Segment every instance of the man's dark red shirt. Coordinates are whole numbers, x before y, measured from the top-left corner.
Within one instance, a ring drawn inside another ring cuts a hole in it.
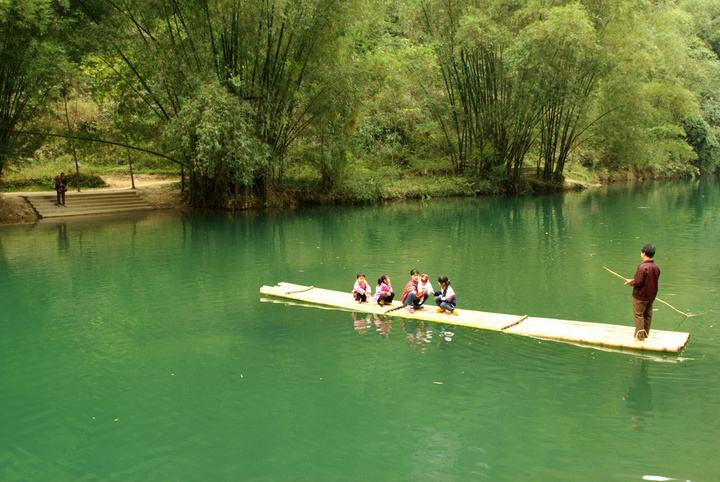
[[[633,288],[632,296],[637,299],[643,301],[653,301],[657,295],[660,272],[659,268],[652,259],[640,263],[637,268],[634,278],[630,284]]]

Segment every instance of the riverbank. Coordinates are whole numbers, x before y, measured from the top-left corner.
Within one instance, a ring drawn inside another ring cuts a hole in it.
[[[250,196],[226,208],[236,210],[295,208],[306,205],[338,205],[371,204],[388,201],[457,197],[469,197],[479,195],[496,195],[502,192],[498,187],[486,182],[478,182],[466,177],[430,174],[396,178],[356,178],[349,182],[333,186],[323,186],[313,182],[296,181],[280,188],[273,189],[263,198]],[[136,177],[135,182],[138,194],[158,209],[190,209],[183,200],[178,179],[146,175]],[[0,224],[30,223],[38,221],[37,214],[23,196],[26,192],[8,192],[0,195]],[[116,176],[102,176],[107,187],[94,189],[83,189],[83,192],[100,191],[107,189],[130,188],[128,178]],[[581,184],[569,182],[566,189],[578,189]]]
[[[135,177],[135,184],[137,193],[157,209],[171,209],[182,210],[189,209],[183,202],[178,180],[167,176],[141,175]],[[33,223],[38,221],[39,217],[28,201],[24,198],[24,194],[40,194],[34,191],[28,192],[17,191],[0,193],[0,224],[14,224]],[[128,177],[120,176],[103,176],[105,188],[83,189],[83,192],[103,191],[109,189],[130,189],[131,187]],[[69,198],[74,194],[72,189],[66,194]],[[49,190],[47,194],[54,194]]]
[[[251,197],[226,208],[238,210],[295,208],[306,205],[351,205],[403,200],[458,197],[469,197],[481,195],[498,195],[503,193],[502,188],[487,181],[480,181],[464,176],[453,176],[429,173],[418,173],[400,178],[364,177],[333,186],[323,186],[315,182],[294,181],[280,189],[271,190],[264,198]],[[137,193],[158,209],[192,209],[184,202],[179,180],[165,176],[142,175],[135,178]],[[7,192],[0,194],[0,224],[32,223],[38,220],[37,214],[23,196],[25,192]],[[581,180],[567,180],[561,188],[544,184],[529,178],[521,191],[528,194],[564,190],[579,190],[599,184]],[[93,189],[84,189],[83,192],[131,187],[128,178],[123,176],[102,176],[106,187]]]
[[[314,180],[295,180],[280,188],[273,189],[263,198],[250,196],[226,208],[234,210],[251,210],[295,208],[306,205],[356,205],[401,200],[499,195],[505,193],[502,187],[487,181],[467,177],[428,172],[419,172],[401,177],[379,177],[361,176],[333,186],[323,186]],[[140,175],[135,177],[135,184],[138,194],[158,209],[189,210],[181,192],[179,179],[166,176]],[[38,220],[37,214],[23,196],[26,192],[7,192],[0,194],[0,224],[32,223]],[[525,179],[519,192],[523,194],[532,194],[583,189],[600,186],[596,179],[589,176],[581,175],[576,179],[567,179],[563,186],[549,185],[530,177]],[[111,176],[101,176],[106,187],[93,189],[83,189],[83,192],[130,188],[130,182],[127,176]]]
[[[5,194],[1,194],[0,197],[0,224],[13,224],[30,223],[35,222],[38,218],[37,214],[29,203],[23,197]]]

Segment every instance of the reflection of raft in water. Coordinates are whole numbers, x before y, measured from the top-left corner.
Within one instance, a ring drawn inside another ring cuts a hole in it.
[[[260,294],[359,312],[363,312],[412,319],[417,319],[527,336],[544,339],[633,350],[643,350],[661,352],[678,353],[686,346],[690,333],[658,330],[651,330],[650,335],[645,341],[638,341],[633,338],[634,330],[632,326],[626,326],[514,315],[485,312],[460,309],[457,317],[437,312],[434,305],[409,314],[397,300],[391,305],[382,307],[373,302],[358,304],[350,293],[329,290],[313,287],[280,282],[277,286],[263,286],[260,290]]]

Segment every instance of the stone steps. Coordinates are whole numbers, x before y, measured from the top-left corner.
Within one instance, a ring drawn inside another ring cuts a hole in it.
[[[132,190],[119,190],[115,191],[94,191],[82,193],[65,192],[65,206],[56,206],[56,195],[48,193],[24,196],[33,207],[41,218],[50,218],[59,217],[117,213],[132,211],[151,210],[155,208]]]
[[[104,200],[106,199],[100,199],[88,202],[87,201],[79,202],[72,200],[68,200],[66,197],[66,203],[63,209],[87,208],[91,208],[95,207],[102,208],[127,205],[145,205],[145,202],[141,199],[129,199],[121,198]],[[37,209],[41,208],[48,209],[57,207],[54,198],[52,201],[42,199],[44,200],[32,200],[33,206]]]

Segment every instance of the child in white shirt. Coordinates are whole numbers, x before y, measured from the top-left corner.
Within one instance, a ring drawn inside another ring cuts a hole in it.
[[[441,313],[444,312],[451,314],[457,315],[456,306],[457,305],[455,292],[454,291],[447,276],[441,276],[437,279],[440,286],[440,291],[435,292],[436,296],[435,300],[438,307],[437,311]]]

